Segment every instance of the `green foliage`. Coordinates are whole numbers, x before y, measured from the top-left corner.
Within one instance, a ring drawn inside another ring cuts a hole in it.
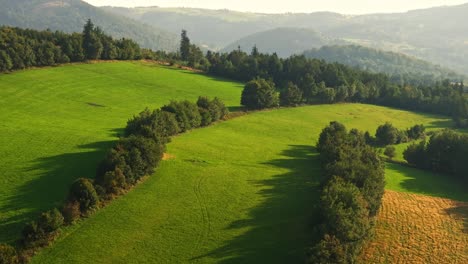
[[[41,214],[37,222],[39,227],[47,233],[50,233],[55,231],[62,227],[64,223],[64,218],[60,211],[58,209],[54,208],[54,209]]]
[[[384,172],[384,165],[376,151],[366,143],[367,139],[364,134],[355,129],[347,133],[345,126],[337,122],[332,122],[322,130],[317,146],[325,171],[326,182],[323,188],[321,198],[321,211],[323,215],[324,234],[328,235],[312,249],[310,262],[318,261],[322,263],[354,263],[360,251],[361,245],[370,235],[373,219],[376,215],[381,205],[385,185]]]
[[[302,103],[302,92],[297,86],[292,83],[289,83],[286,89],[282,90],[280,94],[280,104],[283,106],[297,106]]]
[[[15,264],[19,263],[18,256],[15,248],[7,244],[0,244],[0,264]]]
[[[383,146],[396,144],[398,141],[399,136],[399,132],[397,128],[395,128],[392,124],[387,122],[383,125],[379,126],[376,131],[376,135],[375,136],[378,144],[383,145]]]
[[[165,143],[169,142],[169,137],[175,135],[180,132],[179,124],[176,119],[176,114],[165,111],[158,110],[151,111],[148,109],[146,109],[137,116],[135,116],[130,120],[128,121],[125,130],[125,136],[138,135],[154,139],[156,142]]]
[[[310,263],[328,263],[345,264],[349,263],[347,258],[346,249],[344,245],[335,236],[331,236],[326,234],[323,239],[312,248],[309,252],[307,262]]]
[[[407,130],[407,134],[410,139],[414,139],[415,140],[419,139],[424,138],[425,134],[425,127],[423,124],[419,124],[412,127]]]
[[[391,159],[393,159],[396,155],[396,150],[394,146],[389,145],[389,146],[386,147],[384,151],[384,155]]]
[[[180,44],[180,50],[179,50],[181,58],[184,61],[188,61],[191,54],[190,53],[190,49],[191,43],[190,45],[190,40],[187,35],[187,31],[186,30],[182,30]]]
[[[249,109],[261,109],[275,107],[279,105],[279,98],[277,92],[275,91],[275,87],[273,83],[269,82],[264,79],[256,79],[251,81],[246,84],[242,93],[241,100],[241,104]]]
[[[90,179],[84,178],[80,178],[74,182],[71,187],[68,198],[68,202],[76,202],[80,204],[80,210],[82,213],[86,213],[91,210],[96,208],[99,203],[99,198],[94,187]]]
[[[163,106],[161,109],[162,111],[166,111],[174,114],[181,132],[184,132],[189,130],[201,126],[202,118],[198,110],[198,106],[195,104],[185,100],[179,102],[175,101],[171,101],[168,105]]]
[[[67,201],[63,206],[61,210],[62,214],[64,218],[64,222],[67,224],[71,224],[72,223],[79,218],[81,214],[80,207],[80,203],[78,202],[73,202]]]

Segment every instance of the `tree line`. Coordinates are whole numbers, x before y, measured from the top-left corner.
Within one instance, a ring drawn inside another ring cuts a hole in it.
[[[436,172],[442,173],[456,179],[466,187],[468,187],[468,165],[467,161],[468,153],[468,136],[449,130],[445,130],[436,133],[431,136],[428,142],[424,140],[424,141],[410,145],[404,152],[404,159],[410,164],[422,169],[430,170]]]
[[[378,153],[367,143],[363,132],[353,129],[348,132],[344,125],[337,122],[331,122],[321,133],[317,145],[317,149],[320,153],[321,162],[324,172],[325,180],[322,186],[320,202],[320,209],[322,220],[321,230],[322,238],[308,253],[308,263],[355,263],[363,244],[371,236],[374,223],[374,219],[378,212],[381,205],[385,185],[384,172],[384,164],[379,157]]]
[[[75,33],[69,34],[58,31],[54,32],[48,31],[41,31],[9,27],[0,27],[0,72],[23,69],[38,66],[49,66],[71,62],[80,62],[99,59],[104,60],[131,60],[144,58],[153,55],[151,51],[143,49],[133,40],[124,38],[116,40],[103,32],[100,28],[95,26],[89,19],[83,29],[83,33]]]
[[[464,95],[464,85],[461,80],[456,82],[448,80],[429,82],[425,79],[418,82],[413,79],[407,81],[400,79],[396,80],[383,73],[373,73],[337,63],[328,63],[323,60],[306,58],[302,55],[294,55],[285,59],[280,58],[275,54],[263,54],[254,46],[250,54],[243,52],[240,48],[227,53],[212,52],[208,51],[205,56],[201,56],[199,51],[191,44],[186,31],[182,32],[180,52],[183,56],[167,56],[173,59],[178,58],[194,67],[201,69],[212,75],[228,78],[244,82],[255,81],[266,87],[265,82],[275,91],[283,95],[284,100],[277,100],[273,97],[273,104],[259,105],[244,104],[249,108],[258,109],[280,105],[288,106],[292,105],[305,104],[355,102],[395,107],[410,110],[452,116],[459,127],[468,126],[468,102]],[[252,84],[247,83],[246,89],[252,90]],[[268,92],[266,97],[271,96],[272,92]]]
[[[61,227],[73,224],[77,219],[88,216],[107,202],[124,193],[140,181],[144,176],[153,174],[162,158],[170,137],[188,130],[210,125],[212,123],[225,118],[228,112],[223,102],[217,98],[199,97],[196,103],[188,101],[172,101],[159,109],[152,110],[146,109],[129,120],[122,136],[97,167],[94,179],[86,178],[79,178],[71,185],[67,199],[61,208],[55,208],[40,214],[38,218],[25,226],[22,232],[22,236],[16,247],[5,244],[0,244],[0,263],[25,263],[36,249],[48,245],[58,233]]]

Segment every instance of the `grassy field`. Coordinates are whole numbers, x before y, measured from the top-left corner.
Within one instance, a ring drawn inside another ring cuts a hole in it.
[[[97,263],[182,263],[186,262],[203,263],[294,263],[303,261],[306,248],[313,238],[313,228],[317,213],[314,207],[317,203],[320,174],[318,157],[313,147],[322,128],[332,120],[341,121],[349,128],[374,131],[379,124],[389,120],[402,129],[421,122],[433,129],[441,128],[451,122],[447,119],[374,106],[353,104],[301,107],[253,113],[206,128],[195,130],[175,138],[168,146],[168,159],[163,162],[155,175],[90,218],[64,231],[53,246],[42,251],[33,259],[33,263],[82,263],[91,260]],[[412,177],[402,175],[393,176],[392,188],[406,188],[405,182]],[[399,171],[398,167],[388,169]]]
[[[185,99],[195,100],[200,95],[219,96],[230,106],[238,106],[241,90],[241,84],[222,81],[184,71],[163,68],[137,62],[120,62],[118,63],[83,64],[51,68],[31,70],[0,75],[0,242],[10,242],[18,237],[19,233],[25,222],[35,217],[38,213],[62,202],[72,181],[79,177],[93,177],[97,162],[104,156],[104,151],[110,148],[118,133],[130,117],[147,107],[155,108],[168,102],[172,99]]]

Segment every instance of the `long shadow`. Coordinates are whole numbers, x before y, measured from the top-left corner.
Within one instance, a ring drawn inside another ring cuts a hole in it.
[[[415,193],[419,193],[436,197],[446,198],[454,200],[468,202],[468,194],[461,183],[449,176],[445,175],[408,167],[401,165],[390,163],[386,163],[387,168],[397,171],[409,178],[400,183],[401,187],[408,191]]]
[[[233,229],[248,228],[249,230],[241,235],[230,240],[217,249],[204,255],[199,256],[193,259],[199,259],[207,257],[216,259],[216,262],[225,264],[238,263],[300,263],[304,261],[307,247],[312,244],[316,224],[318,219],[317,215],[319,192],[319,185],[321,178],[320,164],[316,150],[312,146],[293,145],[281,153],[284,158],[269,161],[264,164],[289,170],[287,173],[273,176],[269,179],[251,182],[251,184],[261,187],[260,194],[266,199],[260,206],[251,209],[249,213],[249,219],[232,222],[226,229]]]
[[[18,239],[21,231],[26,222],[30,221],[36,218],[40,212],[56,207],[61,205],[64,200],[73,181],[80,177],[86,177],[90,178],[94,177],[97,164],[104,156],[108,149],[112,147],[115,141],[102,141],[78,146],[83,151],[79,151],[72,153],[68,153],[52,156],[39,158],[33,161],[31,165],[25,168],[26,173],[30,172],[38,175],[34,179],[25,183],[15,190],[15,196],[8,199],[4,205],[0,207],[0,212],[10,212],[15,211],[14,216],[0,218],[0,242],[7,242],[11,243]],[[117,134],[117,130],[112,132]]]
[[[457,202],[454,207],[444,210],[449,214],[453,216],[457,219],[461,219],[463,222],[463,232],[468,234],[468,203]]]

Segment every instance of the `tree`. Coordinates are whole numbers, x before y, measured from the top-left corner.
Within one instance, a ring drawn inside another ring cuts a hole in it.
[[[82,36],[83,40],[82,44],[86,59],[99,59],[101,56],[103,50],[103,46],[99,34],[98,36],[99,29],[95,28],[93,23],[92,23],[91,19],[88,19],[84,27]]]
[[[302,101],[302,92],[297,86],[290,82],[287,87],[287,88],[280,92],[280,99],[281,105],[286,106],[295,106],[299,105]]]
[[[91,180],[84,178],[80,178],[74,182],[71,187],[68,199],[71,202],[78,202],[80,205],[80,211],[83,213],[89,212],[88,211],[97,207],[99,202],[99,198],[93,185]]]
[[[388,145],[392,145],[396,143],[397,143],[398,139],[399,132],[392,124],[387,122],[383,125],[379,126],[376,131],[376,137],[377,143],[378,143],[385,146]]]
[[[390,145],[386,147],[384,151],[384,155],[387,156],[391,161],[396,155],[396,150],[394,146],[390,146]]]
[[[187,35],[187,31],[186,30],[182,30],[181,36],[180,47],[180,51],[181,59],[184,61],[188,61],[190,57],[190,51],[191,47],[190,40]]]
[[[264,79],[256,79],[247,83],[244,88],[241,99],[241,104],[250,109],[262,109],[266,108],[275,107],[279,105],[279,99],[278,94],[275,89],[274,84],[268,82]]]
[[[4,243],[0,244],[0,264],[15,264],[19,263],[18,256],[15,248],[7,244],[2,244]]]

